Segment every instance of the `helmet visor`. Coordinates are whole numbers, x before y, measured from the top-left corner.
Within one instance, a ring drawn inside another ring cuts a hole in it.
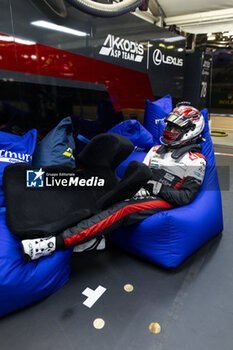
[[[173,112],[169,114],[164,120],[166,123],[170,123],[174,124],[179,127],[182,128],[190,127],[193,123],[187,118],[179,114]]]
[[[170,142],[177,141],[175,140],[179,139],[179,136],[182,131],[182,128],[178,126],[177,125],[170,122],[167,122],[167,124],[163,131],[163,137],[164,141],[169,143]]]

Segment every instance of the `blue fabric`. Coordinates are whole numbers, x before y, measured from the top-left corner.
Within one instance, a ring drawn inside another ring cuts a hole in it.
[[[62,119],[58,125],[53,129],[40,141],[36,147],[35,152],[33,156],[33,166],[43,167],[65,163],[70,165],[75,169],[75,159],[73,155],[75,150],[75,142],[73,136],[73,126],[71,117],[67,117]]]
[[[116,133],[126,137],[130,139],[136,148],[142,150],[149,150],[153,145],[153,137],[150,132],[143,127],[137,120],[127,120],[118,124],[112,128],[107,132],[112,133]]]
[[[146,102],[144,116],[144,127],[153,135],[154,143],[156,143],[159,138],[161,134],[161,130],[163,129],[165,125],[162,119],[164,119],[173,109],[172,103],[172,99],[170,95],[167,95],[156,101],[152,102],[148,100]]]
[[[24,262],[20,241],[16,236],[12,235],[7,227],[5,219],[5,215],[0,213],[0,316],[2,316],[13,311],[21,308],[49,295],[54,292],[68,280],[70,271],[69,259],[71,254],[71,250],[57,251],[52,255],[40,259],[40,260],[29,262]]]
[[[78,139],[83,142],[87,144],[88,142],[89,144],[90,140],[80,134],[78,134],[77,136],[77,140]]]
[[[20,240],[10,232],[6,224],[5,215],[4,199],[2,188],[0,185],[0,199],[1,203],[0,218],[0,316],[4,315],[27,305],[47,296],[55,291],[65,283],[69,277],[70,267],[69,260],[72,250],[60,251],[56,251],[52,256],[41,258],[40,260],[31,262],[24,262]],[[36,130],[31,130],[26,134],[21,136],[0,132],[0,184],[2,185],[2,176],[4,168],[11,163],[24,160],[30,163],[32,154],[36,143]]]
[[[26,162],[31,164],[32,155],[34,151],[36,142],[37,132],[34,128],[24,135],[20,136],[0,131],[0,207],[4,206],[4,198],[2,184],[2,177],[5,166],[6,166],[12,163],[21,162]]]
[[[205,119],[205,128],[203,134],[205,141],[201,142],[203,148],[202,152],[208,161],[204,181],[200,190],[193,202],[186,206],[157,213],[137,224],[127,227],[119,229],[110,235],[112,241],[124,249],[141,257],[160,265],[164,267],[177,267],[180,263],[194,252],[207,241],[221,232],[223,228],[222,204],[216,168],[214,151],[209,131],[208,122],[208,112],[205,108],[202,112]],[[118,169],[118,175],[122,176],[127,165],[132,159],[142,161],[147,153],[143,152],[137,153],[135,151]],[[156,142],[159,143],[159,136]]]

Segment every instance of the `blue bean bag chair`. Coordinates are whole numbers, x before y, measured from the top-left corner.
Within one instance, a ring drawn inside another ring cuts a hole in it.
[[[32,162],[33,166],[40,167],[45,167],[51,165],[55,165],[65,163],[71,165],[74,169],[76,165],[74,156],[75,148],[75,142],[73,136],[73,126],[71,117],[66,117],[60,121],[58,125],[49,132],[37,145],[34,153]]]
[[[35,147],[37,130],[32,130],[22,136],[19,136],[2,132],[0,132],[0,316],[2,316],[36,301],[49,295],[54,292],[66,282],[69,277],[70,267],[69,260],[72,250],[62,251],[57,251],[51,256],[43,258],[37,261],[29,262],[24,262],[21,246],[21,241],[10,232],[6,224],[5,215],[4,199],[2,187],[2,176],[5,166],[17,162],[26,162],[31,163],[31,158]]]
[[[203,132],[203,138],[206,140],[201,142],[203,148],[202,152],[206,158],[208,163],[204,180],[199,192],[193,201],[189,205],[157,213],[137,224],[127,227],[119,229],[110,234],[110,238],[113,242],[127,251],[162,266],[167,268],[176,267],[206,242],[213,237],[222,232],[223,228],[222,203],[215,163],[215,156],[208,125],[208,112],[206,109],[202,111],[205,119],[205,128]],[[145,152],[134,152],[118,167],[117,172],[121,178],[127,165],[133,158],[142,162],[146,154]],[[155,125],[161,130],[162,119]],[[157,144],[159,144],[159,139],[160,135],[158,135]]]
[[[134,145],[135,146],[135,150],[148,151],[153,145],[154,144],[152,135],[139,121],[135,120],[126,120],[118,124],[109,130],[108,129],[108,133],[116,133],[126,137],[129,138]]]
[[[153,102],[149,100],[146,101],[144,115],[144,126],[153,136],[155,144],[159,138],[161,134],[161,129],[163,129],[165,125],[162,120],[162,123],[160,118],[164,118],[173,110],[172,101],[171,95],[167,95]]]

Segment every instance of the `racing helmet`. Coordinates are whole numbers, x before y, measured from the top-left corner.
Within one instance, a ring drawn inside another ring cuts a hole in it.
[[[204,124],[205,124],[203,115],[201,114],[199,110],[191,106],[186,103],[179,103],[176,107],[164,120],[167,124],[163,131],[163,142],[165,145],[178,147],[187,144],[192,143],[200,137],[202,132],[204,128]],[[175,130],[171,131],[175,128]]]

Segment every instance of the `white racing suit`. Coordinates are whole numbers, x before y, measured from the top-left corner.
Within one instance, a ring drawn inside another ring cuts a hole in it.
[[[100,235],[104,235],[121,226],[126,226],[142,220],[155,213],[164,210],[168,210],[174,207],[186,205],[190,203],[196,195],[203,181],[206,167],[206,161],[204,156],[198,152],[190,151],[190,149],[202,149],[197,145],[182,146],[182,148],[169,150],[166,147],[158,145],[153,147],[145,157],[144,162],[152,170],[152,178],[131,198],[126,199],[116,203],[104,210],[89,219],[79,222],[75,227],[65,230],[58,239],[66,246],[74,245],[82,241],[89,240],[91,236],[94,238]]]
[[[157,145],[153,147],[145,157],[144,162],[151,170],[148,182],[143,182],[142,188],[135,194],[135,184],[130,187],[124,187],[124,182],[117,187],[115,191],[119,196],[119,201],[114,201],[109,206],[86,219],[80,221],[74,226],[66,229],[55,237],[49,237],[45,243],[49,247],[47,250],[52,252],[49,245],[53,245],[53,251],[58,248],[63,248],[77,245],[77,251],[89,250],[94,248],[101,249],[104,247],[104,235],[122,226],[127,226],[138,222],[158,212],[189,204],[195,197],[203,181],[205,173],[206,163],[205,157],[198,152],[202,149],[199,145],[190,145],[175,149],[170,149],[164,146]],[[34,256],[29,256],[31,260],[44,255],[35,251]],[[25,247],[28,241],[31,245],[32,240],[25,240]],[[30,255],[30,250],[25,253]],[[38,242],[38,239],[33,240]]]
[[[158,196],[170,203],[176,206],[181,206],[189,204],[195,197],[203,181],[205,173],[206,163],[207,163],[205,158],[201,153],[190,151],[184,151],[188,148],[183,147],[179,149],[167,149],[164,146],[158,145],[151,148],[144,160],[144,163],[149,166],[153,173],[152,181],[148,181],[151,185],[149,191],[150,193]]]

